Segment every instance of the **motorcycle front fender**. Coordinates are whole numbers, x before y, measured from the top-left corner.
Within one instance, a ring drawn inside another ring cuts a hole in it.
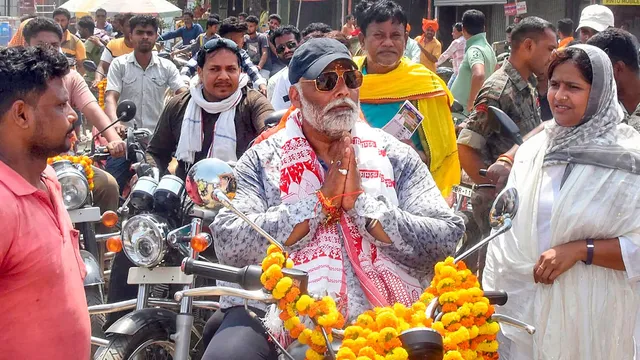
[[[176,331],[176,313],[167,309],[157,308],[146,308],[148,309],[137,310],[126,315],[119,319],[106,330],[105,334],[110,334],[112,333],[126,335],[132,335],[142,328],[152,323],[158,323],[163,328],[168,329],[170,334],[175,333]]]
[[[92,254],[85,250],[80,250],[81,256],[86,268],[87,274],[84,280],[84,286],[102,285],[104,282],[102,275],[102,270],[98,263],[96,259]]]

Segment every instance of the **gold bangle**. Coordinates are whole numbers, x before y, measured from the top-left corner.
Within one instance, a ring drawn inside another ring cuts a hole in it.
[[[513,161],[509,158],[505,156],[501,156],[499,157],[498,157],[497,161],[502,161],[507,163],[511,165],[512,167],[513,165]]]

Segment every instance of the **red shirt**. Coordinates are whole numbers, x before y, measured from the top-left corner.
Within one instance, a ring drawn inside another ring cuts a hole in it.
[[[90,348],[90,323],[83,285],[86,270],[78,250],[78,232],[74,230],[62,200],[61,187],[52,168],[47,166],[42,178],[50,194],[36,188],[0,160],[0,359],[72,359],[85,360],[89,358]]]

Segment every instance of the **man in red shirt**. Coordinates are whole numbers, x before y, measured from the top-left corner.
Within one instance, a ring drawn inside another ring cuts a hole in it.
[[[78,250],[78,232],[74,230],[63,203],[60,185],[52,168],[46,166],[47,158],[69,150],[76,115],[69,104],[69,95],[63,84],[63,77],[69,73],[69,65],[64,55],[49,47],[18,48],[0,48],[0,151],[0,216],[2,227],[0,238],[0,330],[0,357],[8,359],[70,359],[87,360],[90,349],[90,323],[83,286],[83,281],[86,271]]]

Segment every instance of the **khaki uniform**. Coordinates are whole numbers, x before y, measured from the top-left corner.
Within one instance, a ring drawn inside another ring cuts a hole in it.
[[[537,82],[533,75],[526,81],[520,74],[507,60],[503,66],[486,80],[475,101],[474,108],[469,117],[466,128],[461,131],[457,143],[469,146],[481,152],[484,160],[487,165],[494,163],[500,155],[509,150],[514,144],[510,137],[502,133],[499,122],[490,115],[488,107],[493,106],[503,110],[518,125],[523,136],[537,127],[541,122],[540,105],[536,88]]]

